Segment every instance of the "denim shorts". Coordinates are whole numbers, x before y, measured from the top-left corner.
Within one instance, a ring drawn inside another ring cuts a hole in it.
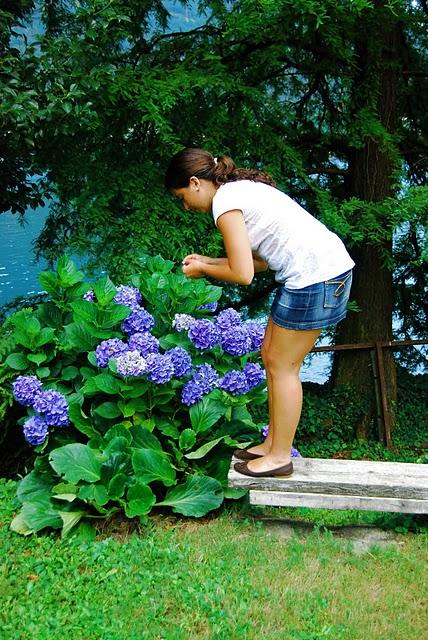
[[[352,269],[342,274],[323,282],[318,283],[299,289],[289,289],[283,285],[278,288],[271,309],[271,316],[274,323],[284,328],[295,330],[311,330],[331,326],[336,324],[345,318],[347,311],[347,303],[349,299],[352,281]]]

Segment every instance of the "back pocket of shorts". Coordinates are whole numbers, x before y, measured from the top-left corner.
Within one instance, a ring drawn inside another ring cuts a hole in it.
[[[352,270],[340,276],[335,279],[324,282],[324,308],[337,308],[347,303],[349,297],[352,281]]]

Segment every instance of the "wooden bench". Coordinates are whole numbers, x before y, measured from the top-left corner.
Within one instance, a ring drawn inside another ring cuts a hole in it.
[[[238,460],[233,458],[228,476],[229,486],[249,490],[249,504],[271,506],[292,506],[337,509],[352,509],[388,512],[428,513],[428,464],[384,462],[307,458],[293,458],[294,474],[288,478],[253,478],[240,474],[234,470],[233,466]]]

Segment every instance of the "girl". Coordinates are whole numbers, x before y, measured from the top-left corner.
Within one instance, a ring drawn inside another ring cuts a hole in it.
[[[272,269],[279,285],[272,306],[261,351],[262,359],[266,370],[269,408],[269,433],[263,443],[245,450],[235,450],[234,455],[244,461],[233,465],[238,472],[253,477],[288,476],[292,474],[291,447],[302,409],[302,389],[299,372],[303,359],[311,350],[323,327],[335,325],[345,317],[352,279],[353,262],[340,239],[287,195],[277,189],[269,176],[261,171],[237,168],[231,158],[226,156],[215,158],[203,149],[185,148],[173,157],[166,172],[165,186],[182,201],[185,209],[212,214],[216,225],[223,236],[226,257],[216,258],[194,254],[186,256],[183,261],[183,273],[190,278],[210,277],[223,281],[247,285],[251,283],[255,272]]]

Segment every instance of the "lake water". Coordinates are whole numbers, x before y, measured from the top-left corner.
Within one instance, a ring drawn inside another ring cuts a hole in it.
[[[39,292],[41,288],[38,282],[38,274],[46,268],[46,261],[35,261],[33,244],[41,230],[48,213],[48,205],[34,210],[29,209],[23,218],[16,214],[4,213],[0,215],[0,236],[1,242],[0,265],[0,307],[16,297]],[[313,354],[302,368],[301,380],[323,383],[328,377],[330,371],[331,355],[322,353],[320,354]]]

